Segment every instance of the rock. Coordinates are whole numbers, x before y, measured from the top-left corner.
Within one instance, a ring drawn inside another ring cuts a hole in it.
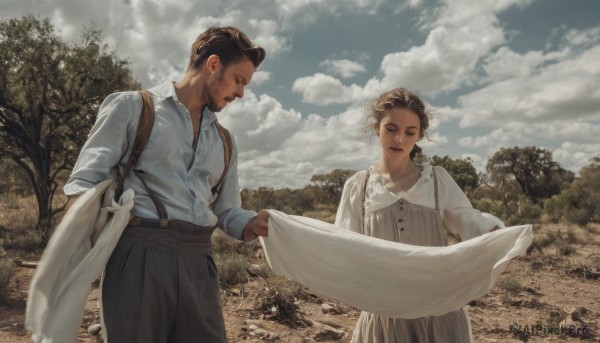
[[[321,305],[321,312],[325,314],[330,313],[334,310],[333,306],[325,303]]]
[[[258,328],[259,330],[259,327],[253,324],[252,324],[248,326],[248,330],[253,331],[257,330]]]
[[[322,313],[327,314],[327,313],[336,314],[343,314],[347,312],[347,311],[342,308],[333,306],[329,304],[325,303],[324,302],[321,306],[321,309]]]
[[[102,327],[101,324],[93,324],[89,326],[87,330],[90,335],[95,336],[99,334],[101,330]]]
[[[254,325],[258,327],[264,327],[264,322],[261,320],[247,319],[245,324],[249,326]]]
[[[260,337],[264,339],[274,340],[278,340],[280,337],[279,335],[261,328],[257,328],[252,331],[249,332],[250,335]]]

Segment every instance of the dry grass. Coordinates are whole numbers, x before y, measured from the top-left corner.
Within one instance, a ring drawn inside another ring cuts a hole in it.
[[[311,321],[307,320],[297,304],[298,299],[305,297],[303,293],[302,286],[296,282],[280,276],[273,276],[263,279],[265,286],[259,292],[257,298],[257,309],[266,314],[269,318],[274,319],[292,328],[299,328],[312,325]]]
[[[582,228],[571,224],[559,223],[555,224],[535,225],[531,255],[513,260],[493,289],[485,296],[471,303],[470,310],[475,341],[517,342],[521,341],[542,342],[554,336],[532,333],[516,335],[508,329],[514,323],[552,327],[577,317],[582,320],[574,322],[577,327],[587,327],[592,334],[585,336],[558,336],[556,340],[573,342],[596,341],[600,326],[600,257],[600,225],[591,223]],[[233,244],[214,236],[213,251],[223,289],[224,310],[230,342],[242,342],[251,338],[247,332],[247,319],[259,320],[267,328],[281,337],[281,342],[308,342],[321,340],[320,323],[335,324],[346,332],[345,338],[339,338],[340,343],[349,339],[359,312],[354,310],[347,314],[321,313],[321,302],[335,303],[312,294],[296,282],[274,275],[264,260],[260,244]],[[3,194],[0,198],[0,236],[9,256],[26,253],[31,255],[30,259],[38,258],[40,251],[32,253],[26,250],[37,245],[39,237],[34,228],[36,220],[36,205],[34,197],[20,198]],[[23,298],[26,293],[31,271],[20,268],[14,277],[10,270],[14,265],[6,259],[0,259],[0,297],[4,289],[9,292],[9,304],[24,304]],[[0,321],[13,323],[20,319],[25,306],[18,305],[4,306],[9,310]],[[304,215],[332,222],[336,216],[328,209],[323,208]],[[9,343],[25,335],[23,327],[11,327]],[[97,316],[97,303],[90,306],[89,324],[95,321]],[[95,338],[82,334],[81,342],[94,342]],[[9,279],[12,286],[2,286],[3,275]]]

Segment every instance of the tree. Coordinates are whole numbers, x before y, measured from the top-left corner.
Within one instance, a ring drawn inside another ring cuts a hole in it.
[[[118,90],[139,89],[140,85],[133,79],[126,60],[121,59],[104,44],[101,30],[87,29],[83,32],[81,42],[68,43],[56,34],[48,19],[41,20],[33,16],[19,18],[0,21],[0,157],[8,158],[16,163],[30,180],[38,201],[38,229],[45,241],[50,234],[53,216],[63,210],[64,206],[55,209],[52,201],[58,186],[57,180],[64,171],[71,169],[93,123],[98,107],[105,96]]]
[[[477,171],[473,165],[473,161],[469,158],[461,159],[453,159],[448,156],[440,157],[436,155],[431,158],[430,163],[437,166],[440,166],[447,170],[448,172],[463,191],[467,193],[479,186],[479,177]]]
[[[340,200],[344,185],[346,180],[353,175],[357,171],[345,169],[334,169],[330,174],[321,174],[313,175],[310,181],[318,188],[319,192],[317,200],[318,201],[323,204],[337,206]]]
[[[559,193],[564,186],[569,184],[574,179],[574,174],[571,172],[562,168],[559,164],[552,159],[552,153],[548,150],[539,148],[532,146],[521,148],[522,147],[503,148],[494,154],[488,161],[486,168],[493,183],[501,183],[512,180],[518,183],[524,195],[536,204]]]
[[[545,202],[545,209],[553,220],[557,221],[561,216],[573,223],[581,225],[585,225],[589,222],[600,222],[600,155],[593,157],[591,163],[580,170],[580,177],[576,178],[573,182],[558,195],[552,197]]]

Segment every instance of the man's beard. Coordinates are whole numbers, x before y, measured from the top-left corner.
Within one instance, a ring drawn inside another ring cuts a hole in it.
[[[210,111],[215,113],[218,112],[224,108],[224,105],[220,106],[219,105],[214,97],[210,94],[208,94],[208,100],[207,107]]]
[[[223,71],[221,70],[218,75],[215,76],[215,79],[211,80],[209,80],[208,85],[208,99],[207,108],[212,112],[218,112],[224,108],[226,104],[226,103],[220,106],[217,100],[211,91],[217,88],[217,84],[223,80]]]

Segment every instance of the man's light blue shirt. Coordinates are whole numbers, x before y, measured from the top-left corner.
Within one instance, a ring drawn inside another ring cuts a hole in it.
[[[221,228],[232,237],[241,239],[243,229],[250,218],[257,214],[252,211],[242,210],[237,171],[237,149],[234,139],[231,163],[216,198],[212,196],[211,189],[218,181],[224,169],[224,148],[215,123],[217,116],[206,108],[203,113],[197,148],[193,150],[193,130],[190,113],[178,99],[172,82],[149,89],[153,97],[155,109],[155,122],[147,145],[134,168],[165,206],[169,219],[177,219],[203,226],[213,226],[218,223]],[[81,194],[98,183],[113,176],[114,167],[118,164],[122,172],[126,165],[137,129],[142,107],[141,97],[137,91],[110,94],[101,105],[96,121],[82,150],[64,190],[66,195]],[[135,195],[134,215],[150,219],[158,219],[156,208],[135,172],[131,172],[124,182],[124,189],[133,188]]]

